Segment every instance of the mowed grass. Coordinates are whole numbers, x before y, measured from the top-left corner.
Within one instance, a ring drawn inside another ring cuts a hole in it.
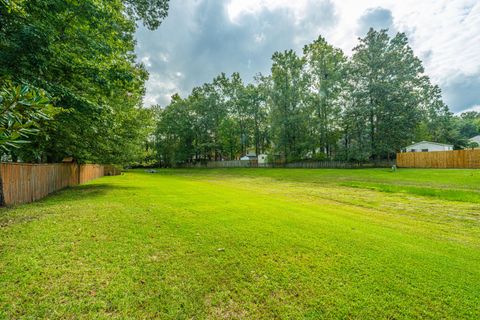
[[[82,186],[65,190],[36,203],[0,210],[0,318],[63,318],[76,319],[107,318],[130,319],[158,318],[163,319],[368,319],[401,319],[422,318],[441,319],[480,318],[480,170],[402,170],[393,173],[386,169],[340,170],[255,169],[224,169],[220,170],[160,170],[155,174],[133,171],[117,177],[105,177]]]

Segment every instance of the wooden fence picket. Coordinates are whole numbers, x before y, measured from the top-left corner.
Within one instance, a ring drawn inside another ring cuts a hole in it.
[[[81,184],[106,175],[117,175],[121,173],[116,167],[93,164],[84,164],[80,165],[73,163],[43,164],[13,163],[0,163],[0,171],[3,187],[4,205],[12,205],[26,203],[38,200],[53,192],[57,191],[70,186]]]
[[[480,149],[473,149],[471,150],[438,151],[428,152],[406,152],[397,154],[397,166],[407,168],[469,168],[473,169],[480,168]]]

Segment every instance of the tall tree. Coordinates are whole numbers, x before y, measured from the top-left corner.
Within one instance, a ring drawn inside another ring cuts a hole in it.
[[[284,160],[290,160],[302,158],[306,150],[303,138],[305,132],[305,117],[303,105],[303,96],[306,82],[303,71],[304,64],[304,60],[298,56],[293,50],[282,52],[276,52],[273,54],[272,77],[271,106],[272,135],[276,150],[281,153]]]
[[[415,130],[420,121],[419,110],[418,106],[421,98],[418,93],[418,89],[422,82],[423,68],[419,59],[415,57],[412,50],[408,45],[407,37],[402,33],[398,33],[392,40],[388,35],[387,30],[376,31],[371,28],[365,38],[360,39],[360,44],[354,48],[354,53],[352,61],[352,79],[355,83],[354,98],[355,103],[351,106],[359,109],[361,116],[358,121],[366,121],[366,128],[369,138],[369,145],[371,154],[373,158],[390,157],[413,139]]]
[[[250,146],[253,145],[256,155],[265,152],[269,143],[268,132],[269,128],[267,122],[268,118],[267,101],[264,89],[259,83],[257,86],[250,84],[243,89],[243,99],[244,103],[247,107],[247,111],[249,115],[250,123],[249,130],[251,138],[250,141]]]
[[[159,118],[157,124],[156,132],[157,154],[159,163],[166,166],[170,166],[174,164],[190,162],[193,158],[194,154],[194,142],[195,134],[193,125],[194,121],[194,114],[190,108],[189,101],[182,98],[177,94],[172,97],[171,103],[164,109],[159,109]]]
[[[345,65],[347,60],[342,51],[330,45],[323,37],[320,37],[312,43],[304,47],[304,54],[306,62],[306,67],[305,72],[308,79],[308,85],[306,95],[306,103],[310,109],[309,112],[312,116],[310,118],[312,131],[310,136],[312,153],[319,152],[326,156],[331,156],[340,136],[340,127],[339,123],[341,110],[341,105],[340,94],[345,86]]]

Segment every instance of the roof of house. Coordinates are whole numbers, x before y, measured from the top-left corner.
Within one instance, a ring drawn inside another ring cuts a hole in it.
[[[478,136],[475,136],[469,139],[469,140],[478,139],[476,138],[480,139],[480,135],[476,135]]]
[[[415,143],[405,147],[405,148],[409,148],[415,146],[419,144],[425,143],[426,144],[432,144],[436,145],[449,147],[453,147],[453,145],[440,143],[427,141],[422,141]]]

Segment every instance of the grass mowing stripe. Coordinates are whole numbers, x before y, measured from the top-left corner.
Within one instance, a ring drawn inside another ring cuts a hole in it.
[[[120,177],[107,177],[78,188],[68,189],[40,202],[2,211],[2,215],[13,221],[0,229],[0,312],[5,318],[234,318],[311,318],[479,318],[480,256],[477,221],[464,222],[463,218],[479,219],[469,214],[476,203],[445,201],[436,197],[425,197],[420,205],[395,194],[338,186],[338,181],[356,183],[359,174],[346,170],[330,171],[326,173],[284,170],[259,170],[254,179],[250,171],[206,170],[161,170],[158,175],[132,171]],[[397,206],[414,207],[407,216]],[[336,176],[335,182],[321,183],[328,173],[329,178]],[[386,174],[372,169],[371,176]],[[346,202],[357,193],[362,193],[354,200]],[[380,205],[384,202],[393,202],[392,206]],[[465,173],[457,170],[460,180]],[[432,207],[436,208],[435,216],[430,212]],[[418,184],[431,183],[419,179]],[[335,202],[335,195],[344,202]],[[370,176],[366,170],[361,176]],[[457,217],[448,217],[454,211]]]
[[[349,182],[343,182],[338,185],[350,187],[368,189],[378,191],[392,193],[402,193],[422,196],[439,198],[445,200],[467,202],[476,203],[480,203],[480,192],[455,189],[444,189],[420,187],[404,185],[394,185],[375,183]]]

